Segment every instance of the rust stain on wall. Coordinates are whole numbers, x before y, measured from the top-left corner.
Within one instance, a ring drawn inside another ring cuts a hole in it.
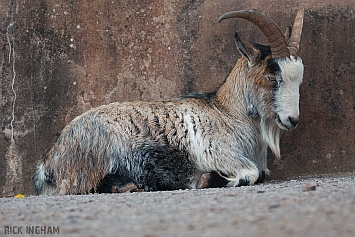
[[[304,82],[301,87],[301,121],[297,130],[283,133],[281,148],[282,160],[276,160],[270,154],[269,165],[273,178],[285,178],[300,175],[353,171],[355,167],[354,150],[355,127],[351,121],[355,112],[354,95],[355,85],[353,77],[354,73],[355,27],[354,4],[347,1],[334,2],[329,0],[315,1],[246,0],[217,2],[209,0],[179,1],[155,0],[149,2],[130,0],[124,2],[103,0],[97,1],[0,0],[2,45],[0,61],[3,75],[0,80],[1,124],[2,136],[0,140],[0,195],[10,196],[18,192],[33,193],[30,181],[37,161],[43,158],[65,125],[76,116],[92,107],[116,101],[153,100],[162,100],[197,91],[213,91],[221,84],[240,56],[234,46],[233,35],[236,30],[244,40],[265,43],[264,37],[256,27],[243,20],[232,20],[217,24],[218,16],[227,11],[241,9],[258,9],[275,20],[282,29],[291,24],[298,9],[304,6],[306,13],[300,54],[305,64]],[[15,68],[8,59],[12,47],[8,41],[8,36],[12,37],[16,61]],[[14,95],[12,84],[17,96],[13,114]],[[17,80],[13,81],[14,68]]]

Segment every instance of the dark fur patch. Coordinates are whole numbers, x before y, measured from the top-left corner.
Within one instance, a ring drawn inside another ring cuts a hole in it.
[[[271,50],[269,46],[265,46],[257,43],[252,43],[253,47],[254,47],[258,50],[259,50],[261,54],[260,55],[259,59],[260,61],[265,60],[266,57],[271,54]]]
[[[264,60],[271,54],[271,50],[269,46],[265,46],[260,44],[254,43],[252,43],[254,47],[260,51],[260,55],[259,59],[260,61]],[[268,72],[271,74],[275,74],[281,72],[281,68],[280,68],[278,63],[276,59],[271,58],[268,62],[267,69],[268,67]]]
[[[270,73],[275,74],[275,73],[279,73],[281,72],[281,68],[280,68],[278,63],[277,60],[273,59],[270,59],[268,63],[268,68]]]
[[[239,182],[238,186],[237,184],[238,187],[243,186],[249,186],[250,184],[250,180],[244,179],[240,179]]]
[[[215,96],[216,92],[196,92],[194,93],[190,93],[182,97],[182,99],[185,98],[199,98],[203,99],[207,101],[212,99]]]
[[[264,170],[260,172],[259,175],[259,176],[256,182],[255,183],[255,184],[262,183],[263,183],[266,177],[266,174]]]
[[[230,181],[228,181],[217,173],[218,172],[213,171],[209,173],[209,178],[207,182],[207,187],[202,187],[205,188],[218,188],[225,187],[228,183]],[[224,175],[223,173],[222,175]]]
[[[145,191],[153,191],[168,190],[185,189],[190,187],[186,186],[191,182],[192,174],[194,171],[195,167],[190,161],[185,153],[179,150],[171,148],[167,146],[163,147],[159,145],[158,147],[150,148],[146,154],[146,161],[143,168],[143,177],[142,181],[143,185]]]
[[[141,146],[134,152],[134,156],[139,158],[144,162],[141,164],[133,164],[136,168],[141,167],[136,171],[141,173],[141,175],[135,179],[128,176],[132,173],[127,170],[119,169],[113,174],[106,175],[104,179],[101,180],[99,185],[96,189],[96,192],[103,193],[111,193],[115,190],[120,190],[128,184],[134,184],[138,188],[142,188],[146,191],[155,191],[172,190],[189,188],[188,185],[191,181],[195,167],[190,161],[185,153],[177,149],[172,148],[167,145],[155,144],[147,144]]]
[[[93,192],[102,193],[107,193],[120,192],[120,189],[125,186],[129,184],[134,184],[137,188],[141,188],[142,185],[138,184],[134,180],[130,178],[125,176],[121,176],[118,172],[115,173],[106,175],[100,182],[96,190],[91,190],[92,194]]]

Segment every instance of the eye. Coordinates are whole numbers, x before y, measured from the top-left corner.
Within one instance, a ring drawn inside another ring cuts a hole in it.
[[[276,76],[271,74],[267,74],[266,76],[265,74],[265,78],[270,81],[274,82],[278,81],[276,79]]]
[[[276,75],[271,74],[267,74],[266,76],[265,74],[265,78],[270,81],[274,83],[275,85],[279,87],[280,86],[283,84],[283,81],[281,77]]]

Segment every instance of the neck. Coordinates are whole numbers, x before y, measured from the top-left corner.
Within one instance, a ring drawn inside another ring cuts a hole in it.
[[[221,105],[226,109],[232,112],[232,111],[245,112],[246,107],[242,106],[247,103],[241,103],[241,101],[246,102],[244,94],[244,88],[246,88],[246,79],[244,75],[246,75],[244,70],[245,66],[243,65],[245,60],[240,59],[235,66],[229,75],[226,80],[217,91],[215,99],[217,103]]]
[[[257,102],[262,98],[255,91],[256,89],[252,82],[244,75],[248,75],[246,63],[246,60],[240,59],[235,66],[223,85],[219,89],[216,94],[215,101],[226,111],[233,116],[237,120],[255,127],[259,132],[259,139],[268,145],[276,157],[280,159],[280,149],[279,145],[281,133],[281,130],[278,126],[266,113],[265,108],[260,108]]]

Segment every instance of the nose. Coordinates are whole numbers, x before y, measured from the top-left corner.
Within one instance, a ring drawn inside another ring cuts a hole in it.
[[[288,118],[293,127],[296,127],[297,126],[299,122],[299,118],[297,117],[290,117]]]

